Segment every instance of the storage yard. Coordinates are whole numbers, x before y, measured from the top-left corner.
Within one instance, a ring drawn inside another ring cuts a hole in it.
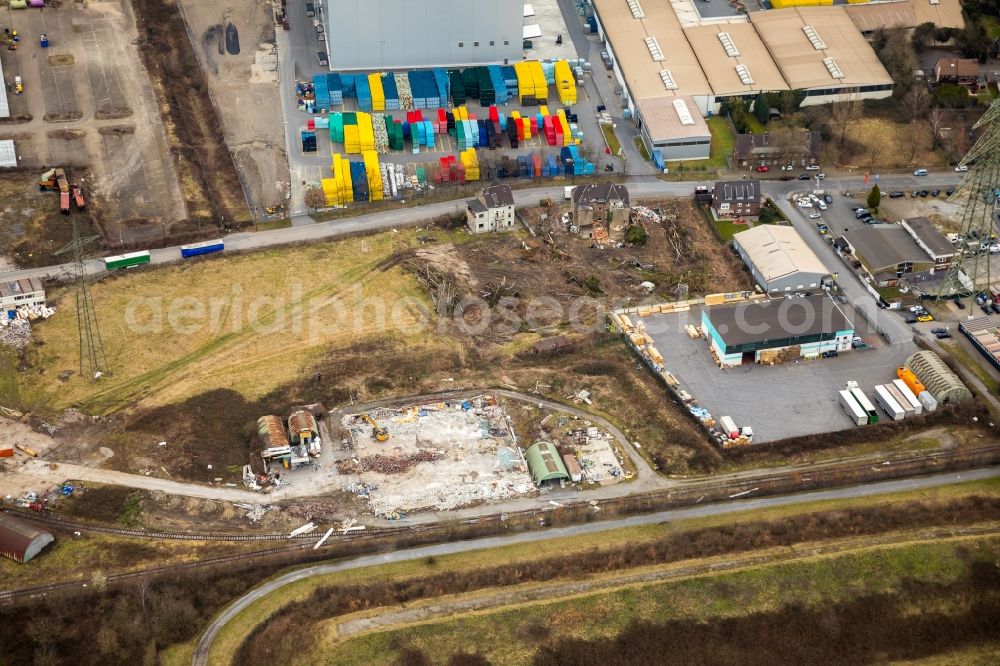
[[[917,349],[913,342],[887,346],[874,334],[862,329],[857,333],[870,347],[843,352],[836,358],[776,359],[776,365],[751,363],[721,370],[710,352],[709,343],[701,331],[703,305],[697,301],[643,310],[641,316],[634,310],[625,315],[632,326],[621,328],[628,338],[628,329],[643,337],[643,349],[630,340],[633,348],[655,372],[666,372],[663,381],[707,429],[718,432],[715,424],[728,415],[739,429],[748,426],[753,430],[752,443],[763,443],[793,437],[846,429],[854,419],[839,407],[839,392],[850,382],[855,382],[869,395],[874,396],[874,386],[893,382],[896,372]],[[657,354],[652,356],[647,341]],[[859,328],[865,323],[857,316]],[[768,391],[759,390],[764,383]]]

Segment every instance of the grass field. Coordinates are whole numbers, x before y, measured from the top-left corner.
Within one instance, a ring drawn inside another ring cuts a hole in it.
[[[304,655],[300,663],[345,664],[393,664],[404,647],[421,651],[436,661],[459,651],[478,652],[495,664],[529,664],[540,643],[550,644],[569,637],[588,640],[614,637],[635,621],[660,623],[672,620],[704,622],[775,611],[792,603],[804,609],[821,608],[873,594],[893,594],[916,581],[943,584],[955,582],[968,572],[972,562],[992,563],[1000,546],[1000,538],[985,538],[961,542],[951,541],[874,549],[673,582],[629,587],[611,592],[577,597],[550,603],[534,603],[496,612],[472,612],[447,621],[416,624],[390,631],[369,634],[337,644],[329,632],[317,642],[317,649]]]
[[[965,367],[978,378],[979,378],[991,393],[995,394],[1000,392],[1000,385],[997,381],[983,365],[985,362],[977,352],[973,354],[969,352],[960,344],[957,341],[953,343],[947,343],[945,342],[939,343],[944,347]]]
[[[306,598],[319,588],[332,585],[362,584],[385,580],[404,580],[418,578],[445,571],[460,571],[479,568],[487,561],[491,566],[506,565],[514,567],[519,563],[560,555],[566,556],[601,549],[613,549],[622,545],[649,542],[671,535],[704,528],[733,526],[758,521],[774,521],[816,512],[841,509],[920,502],[942,502],[970,495],[1000,496],[1000,478],[872,497],[814,502],[667,523],[614,530],[593,534],[439,557],[433,561],[421,560],[403,562],[310,578],[283,587],[280,594],[269,595],[244,610],[223,628],[214,643],[213,656],[234,654],[240,644],[255,627],[283,606]],[[172,648],[169,654],[178,656],[174,663],[184,663],[193,648],[191,643]]]
[[[925,124],[919,122],[915,124],[894,122],[884,118],[866,117],[852,124],[847,131],[847,141],[852,147],[848,154],[841,156],[841,163],[862,168],[902,168],[917,165],[928,167],[944,166],[946,161],[945,152],[930,150],[931,136],[930,131]],[[839,141],[839,131],[835,131],[833,145]]]
[[[36,371],[19,374],[20,404],[49,415],[77,403],[94,412],[105,413],[127,405],[163,405],[214,389],[230,389],[251,400],[308,372],[318,353],[335,354],[364,339],[387,338],[400,342],[419,338],[425,345],[445,345],[441,337],[427,337],[423,328],[417,328],[429,303],[416,281],[397,267],[382,268],[378,265],[395,250],[415,246],[416,230],[352,239],[315,246],[277,249],[113,276],[92,286],[112,375],[92,384],[75,374],[63,383],[57,374],[78,368],[76,320],[71,316],[72,296],[61,300],[62,313],[35,329],[40,345],[34,348]],[[461,240],[465,235],[434,232],[440,240]]]

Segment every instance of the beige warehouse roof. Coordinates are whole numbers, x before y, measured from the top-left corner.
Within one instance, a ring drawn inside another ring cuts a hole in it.
[[[916,20],[915,25],[930,22],[934,23],[937,27],[944,27],[961,29],[966,25],[962,13],[962,8],[959,0],[939,0],[938,4],[933,4],[928,0],[911,0]]]
[[[890,0],[888,1],[846,5],[846,11],[861,31],[869,32],[882,28],[911,28],[926,22],[932,22],[938,27],[960,28],[965,27],[959,0],[940,0],[938,4],[933,4],[928,0]]]
[[[794,89],[829,88],[864,85],[892,84],[891,78],[843,6],[816,6],[752,12],[750,18],[789,86]],[[804,26],[811,26],[819,36],[821,47],[817,49],[806,35]],[[830,57],[843,75],[842,79],[833,77],[823,61]]]
[[[820,259],[807,245],[799,233],[793,227],[763,224],[734,235],[734,239],[745,252],[764,279],[769,282],[779,278],[801,272],[826,275],[831,272]]]
[[[654,142],[670,139],[674,140],[688,138],[701,138],[710,137],[711,133],[704,119],[690,96],[679,96],[677,97],[664,97],[640,100],[637,104],[641,116],[650,139]],[[688,125],[683,123],[675,105],[676,100],[683,101],[689,112],[691,121]]]
[[[714,92],[718,95],[745,94],[761,91],[787,90],[789,87],[754,27],[749,23],[731,23],[727,24],[703,25],[684,29],[684,33],[697,56],[704,65],[704,71]],[[752,83],[747,84],[742,81],[736,68],[739,64],[744,66],[752,79]],[[730,55],[723,44],[720,33],[727,35],[736,55]]]
[[[598,15],[633,97],[637,100],[680,95],[712,95],[712,89],[693,50],[685,38],[681,23],[667,0],[639,0],[645,17],[640,19],[634,18],[626,0],[594,0]],[[644,40],[647,36],[655,39],[664,57],[662,61],[654,61]],[[667,69],[677,86],[677,90],[667,90],[659,71]]]

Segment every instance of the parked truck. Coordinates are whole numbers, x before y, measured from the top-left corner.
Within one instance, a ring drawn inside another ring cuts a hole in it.
[[[905,418],[916,414],[916,410],[913,406],[898,389],[893,383],[887,383],[882,385],[895,401],[899,407],[903,409]]]
[[[845,389],[839,392],[841,405],[846,413],[856,425],[864,425],[868,424],[868,415],[864,409],[860,406],[850,391]]]
[[[918,415],[922,413],[924,407],[917,397],[901,379],[895,379],[892,383],[902,396],[914,409],[914,415]]]
[[[224,243],[221,239],[185,245],[181,246],[180,250],[182,258],[187,258],[223,251],[224,249]]]
[[[740,434],[740,431],[731,416],[724,416],[719,419],[718,423],[721,432],[731,439],[737,438]]]
[[[857,385],[849,386],[854,382],[848,382],[848,390],[868,416],[868,424],[877,424],[879,417],[874,405],[864,393]]]
[[[881,385],[875,385],[875,394],[876,400],[890,418],[895,421],[902,420],[905,416],[905,412],[895,400],[885,386]]]

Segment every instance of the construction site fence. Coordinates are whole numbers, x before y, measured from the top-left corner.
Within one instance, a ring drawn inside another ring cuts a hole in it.
[[[888,457],[880,462],[869,461],[813,470],[797,471],[717,482],[693,483],[662,490],[646,492],[624,497],[566,502],[562,505],[516,512],[504,512],[454,521],[441,521],[424,525],[394,527],[344,533],[332,538],[319,550],[312,549],[319,536],[313,534],[296,539],[296,543],[286,546],[110,575],[103,579],[106,586],[136,578],[182,573],[186,571],[241,562],[253,565],[258,560],[266,560],[269,567],[297,564],[371,552],[390,543],[396,549],[440,541],[484,537],[513,528],[540,528],[645,513],[706,503],[784,494],[881,481],[993,465],[1000,462],[1000,443],[972,449],[903,454]],[[4,591],[0,591],[0,601],[64,591],[76,591],[95,584],[93,580],[80,580]],[[97,527],[13,510],[27,520],[56,521],[63,527],[95,531]],[[204,540],[206,535],[187,534],[188,538]],[[235,535],[215,535],[224,539]]]

